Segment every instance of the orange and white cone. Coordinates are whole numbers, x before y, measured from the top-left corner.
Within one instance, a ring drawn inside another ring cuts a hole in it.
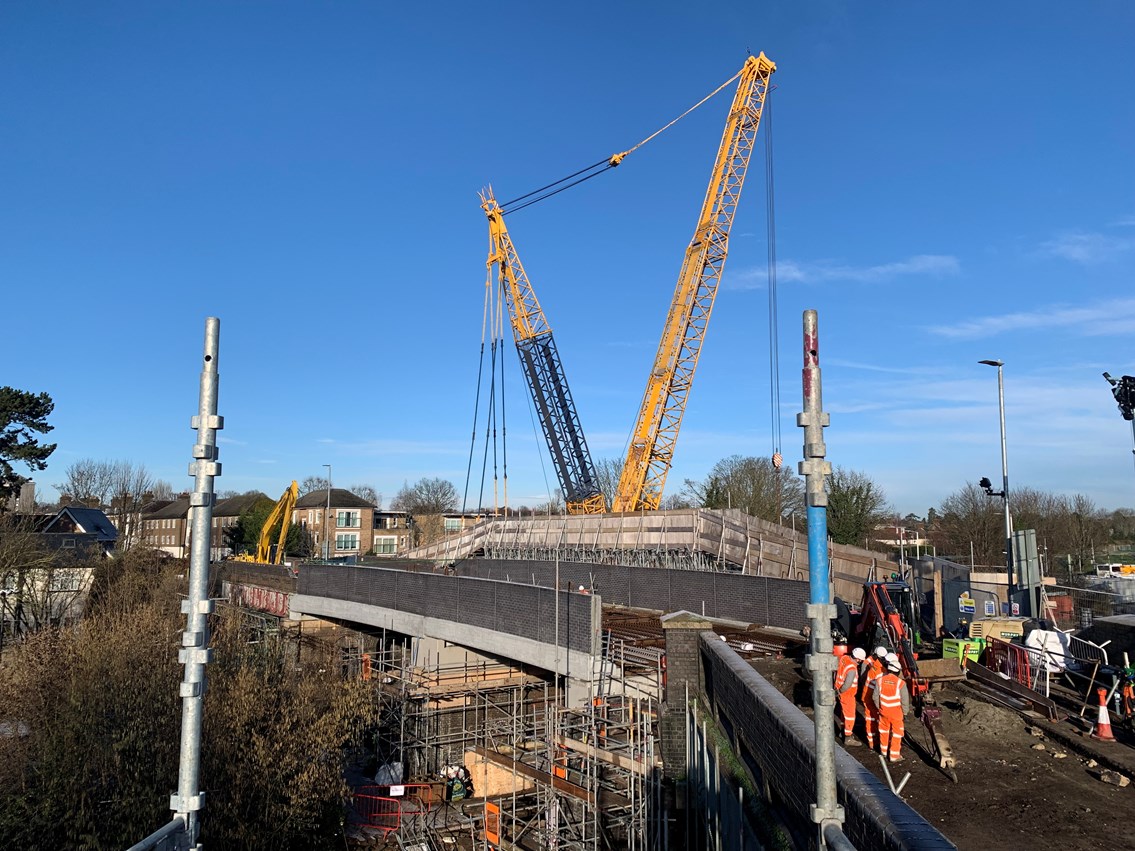
[[[1106,703],[1107,695],[1107,690],[1104,688],[1097,688],[1100,703],[1099,705],[1098,722],[1096,728],[1091,735],[1091,738],[1102,741],[1111,742],[1115,742],[1116,740],[1112,732]]]

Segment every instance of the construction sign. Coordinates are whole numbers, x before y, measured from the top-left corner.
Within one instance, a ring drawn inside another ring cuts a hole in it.
[[[974,614],[976,611],[976,602],[968,590],[958,597],[959,612],[966,614]]]

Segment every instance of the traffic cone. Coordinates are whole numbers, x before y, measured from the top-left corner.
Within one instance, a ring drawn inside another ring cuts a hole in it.
[[[1115,742],[1116,740],[1112,733],[1106,702],[1107,698],[1107,689],[1098,687],[1099,705],[1098,722],[1095,731],[1090,735],[1094,739],[1109,742]]]

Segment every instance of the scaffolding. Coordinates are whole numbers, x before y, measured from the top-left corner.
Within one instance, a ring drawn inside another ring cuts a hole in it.
[[[535,674],[501,663],[481,661],[444,665],[434,659],[416,660],[413,640],[382,635],[360,661],[359,675],[373,679],[384,706],[382,729],[375,744],[380,762],[402,762],[407,782],[434,783],[441,806],[421,811],[405,807],[397,839],[436,847],[464,836],[478,847],[593,849],[612,847],[635,849],[663,847],[665,828],[662,812],[661,769],[656,745],[663,662],[663,651],[605,634],[583,705],[567,707],[565,683],[546,673]],[[482,769],[477,781],[493,785],[471,800],[445,802],[443,778],[447,767],[472,764]]]

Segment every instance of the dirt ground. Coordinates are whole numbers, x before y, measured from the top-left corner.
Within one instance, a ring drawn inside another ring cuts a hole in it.
[[[942,724],[957,761],[955,785],[926,755],[927,732],[915,717],[907,720],[903,751],[905,759],[895,777],[896,785],[908,770],[911,776],[902,791],[902,798],[962,849],[1110,849],[1135,849],[1135,823],[1130,818],[1135,802],[1135,782],[1123,789],[1103,782],[1096,776],[1102,767],[1089,766],[1089,760],[1103,748],[1118,759],[1135,762],[1135,751],[1127,744],[1080,743],[1080,731],[1068,720],[1065,736],[1060,725],[1033,724],[1019,712],[987,702],[967,683],[950,683],[935,692],[935,700],[942,709]],[[810,683],[804,678],[799,660],[770,658],[752,661],[751,665],[806,712],[811,713]],[[879,758],[864,745],[846,750],[886,783]],[[857,724],[857,737],[863,741],[862,719]]]

